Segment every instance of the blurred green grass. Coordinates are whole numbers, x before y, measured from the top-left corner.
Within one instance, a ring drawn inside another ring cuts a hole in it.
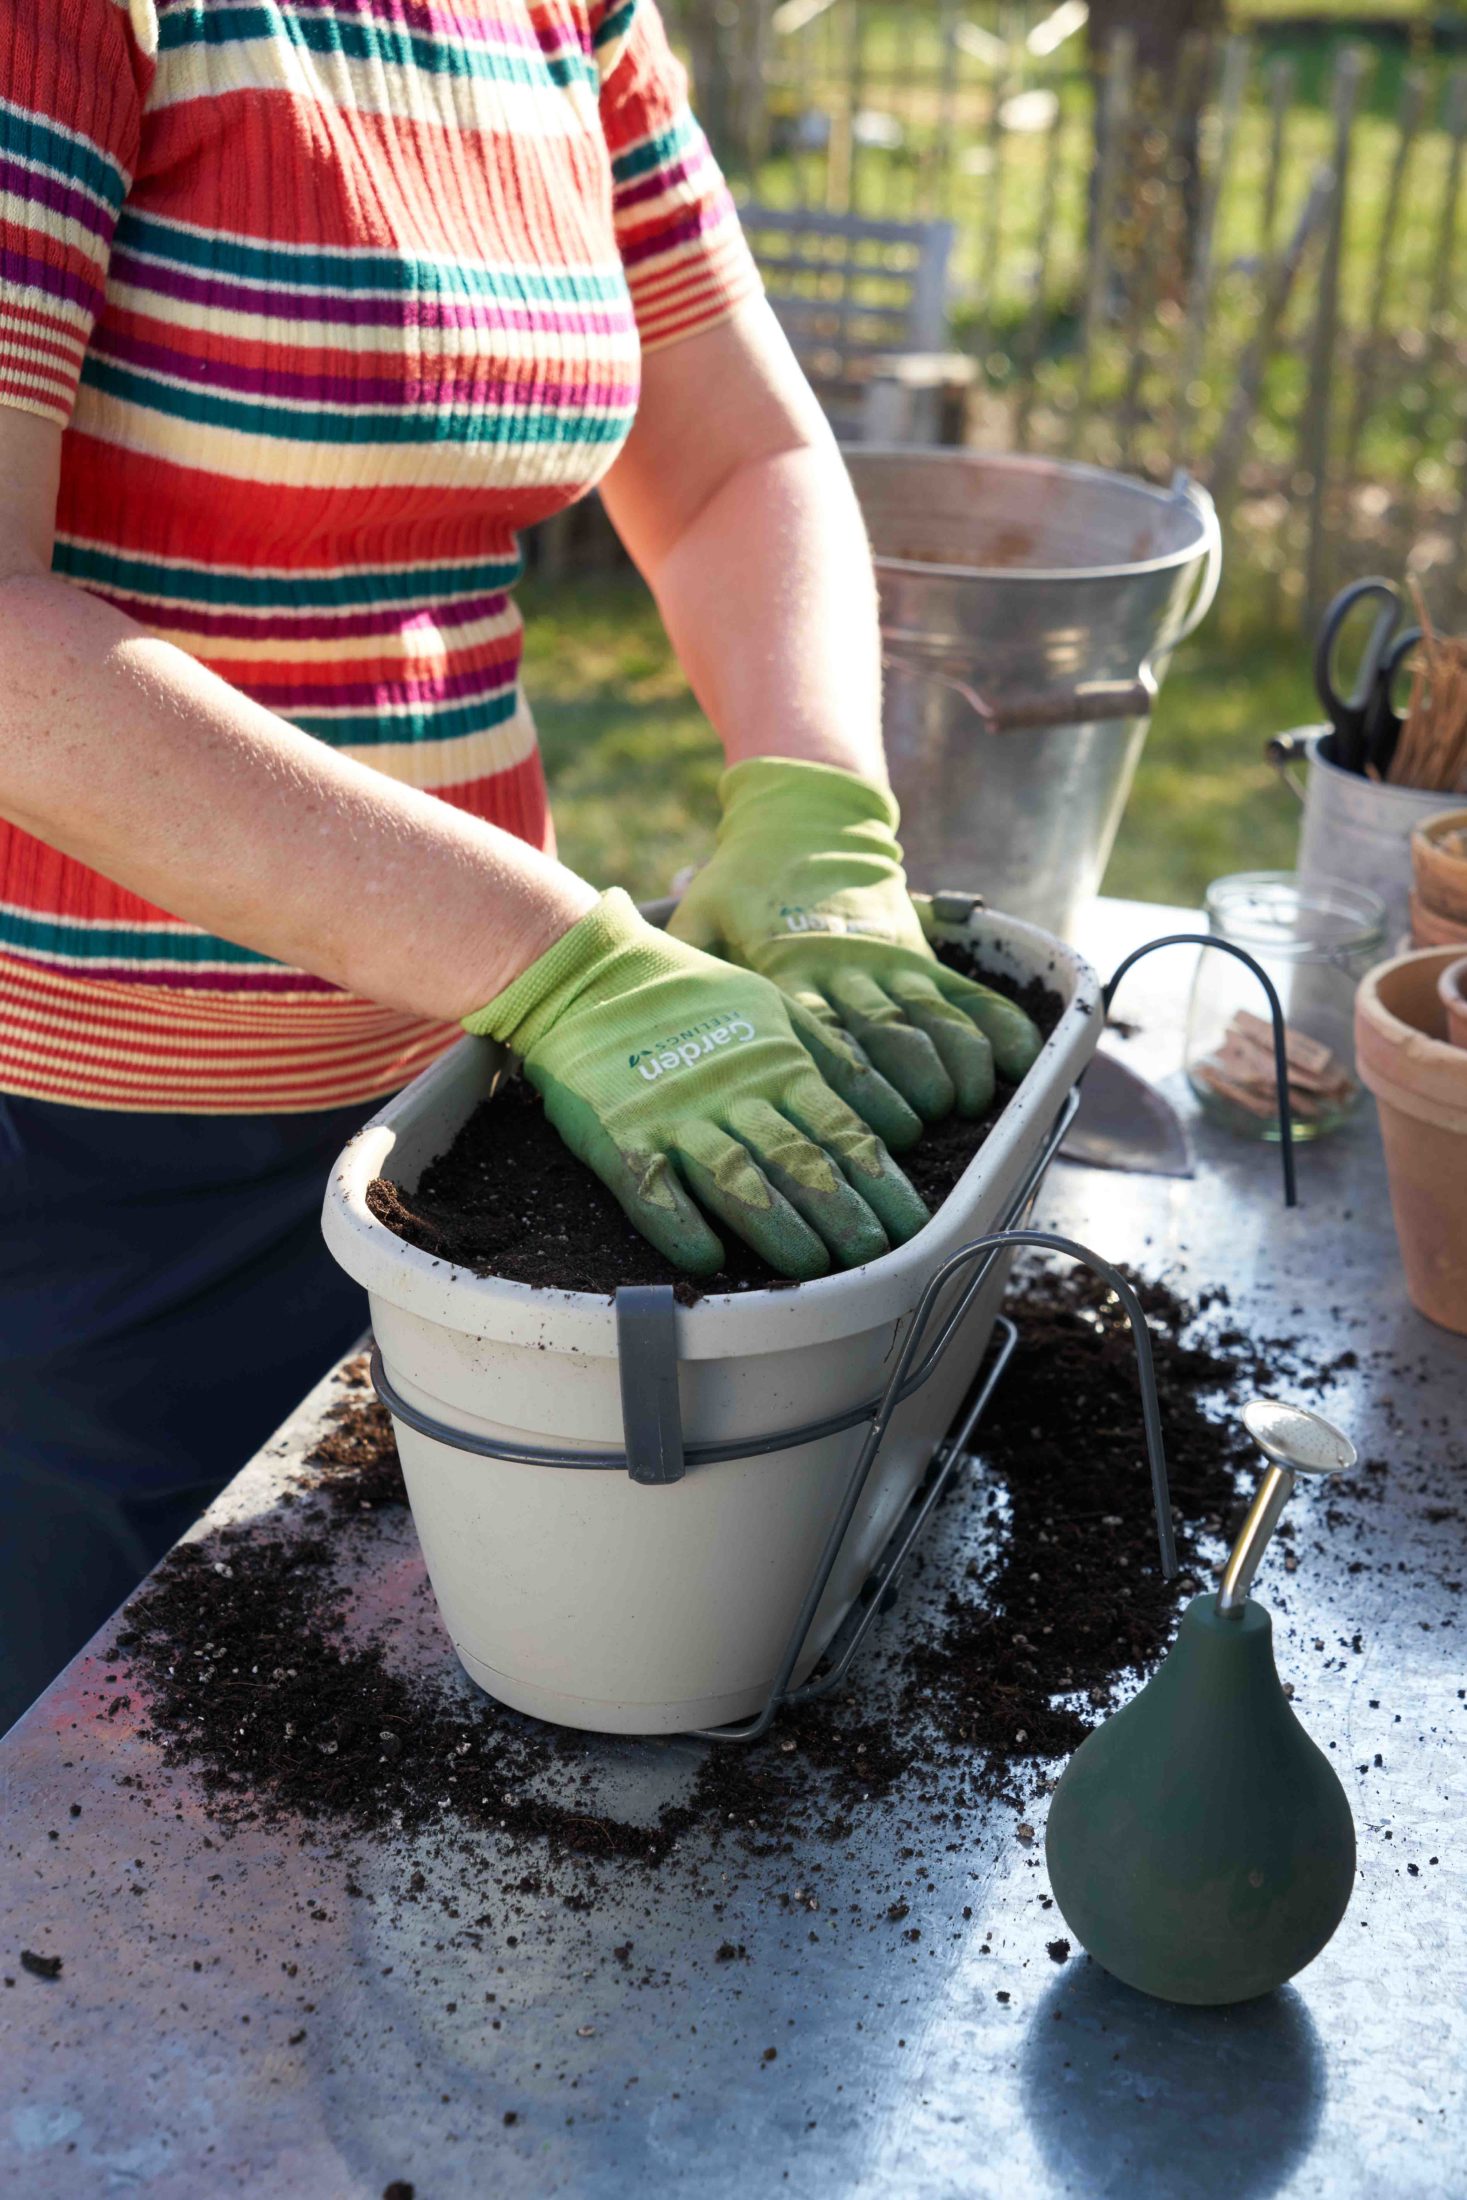
[[[620,884],[639,897],[665,893],[677,869],[707,853],[716,823],[720,751],[677,666],[651,599],[635,575],[616,574],[524,588],[527,690],[541,733],[563,859],[600,886]],[[1316,717],[1305,647],[1294,635],[1281,632],[1267,585],[1244,577],[1223,595],[1201,635],[1184,647],[1163,691],[1105,883],[1107,893],[1195,905],[1211,878],[1238,869],[1286,867],[1293,861],[1298,809],[1262,757],[1268,735]]]
[[[562,858],[599,886],[619,884],[640,897],[664,894],[675,871],[707,851],[716,822],[721,752],[677,665],[648,591],[629,573],[555,583],[527,581],[520,593],[526,625],[524,673],[526,691],[540,731]]]

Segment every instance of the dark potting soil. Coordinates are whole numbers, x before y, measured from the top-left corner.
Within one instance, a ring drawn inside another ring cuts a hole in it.
[[[348,1375],[348,1390],[356,1392],[327,1409],[328,1428],[308,1456],[307,1464],[319,1470],[312,1492],[339,1517],[406,1505],[407,1499],[388,1410],[366,1392],[366,1381],[359,1367]]]
[[[600,1180],[571,1154],[545,1117],[538,1096],[524,1080],[512,1077],[474,1111],[445,1152],[432,1162],[413,1191],[385,1177],[368,1186],[367,1203],[376,1218],[406,1241],[457,1267],[526,1284],[608,1295],[622,1285],[670,1283],[687,1303],[709,1292],[743,1291],[784,1283],[759,1255],[724,1230],[725,1265],[714,1277],[694,1283],[673,1266],[637,1232]],[[927,1127],[917,1147],[900,1157],[901,1166],[933,1212],[946,1199],[995,1124],[1014,1088],[1001,1083],[992,1108],[979,1120],[950,1119]],[[945,949],[942,959],[1016,1000],[1048,1035],[1063,1010],[1059,995],[1036,978],[1021,987],[992,973],[974,972],[970,957]]]
[[[472,1691],[447,1648],[428,1671],[406,1671],[391,1639],[363,1639],[353,1624],[353,1579],[398,1548],[382,1518],[406,1503],[388,1421],[356,1370],[326,1434],[274,1521],[226,1527],[179,1547],[128,1605],[113,1652],[140,1685],[154,1739],[168,1763],[189,1765],[222,1819],[296,1820],[347,1837],[492,1834],[499,1853],[529,1852],[519,1892],[538,1892],[540,1872],[569,1857],[662,1867],[684,1834],[762,1854],[787,1853],[799,1839],[840,1840],[879,1798],[940,1788],[956,1825],[987,1798],[1021,1803],[1126,1682],[1154,1662],[1169,1641],[1177,1599],[1198,1584],[1160,1580],[1129,1333],[1118,1305],[1091,1279],[1038,1273],[1011,1302],[1021,1340],[980,1435],[984,1477],[955,1501],[981,1507],[982,1550],[947,1599],[864,1654],[885,1673],[879,1688],[856,1679],[839,1695],[780,1718],[762,1745],[707,1750],[685,1801],[664,1807],[652,1823],[623,1820],[594,1801],[596,1740],[521,1718]],[[1238,1365],[1195,1336],[1199,1310],[1146,1282],[1182,1564],[1200,1566],[1200,1541],[1223,1531],[1233,1510],[1241,1444],[1225,1408],[1241,1393]]]
[[[978,1440],[992,1478],[985,1502],[998,1534],[998,1553],[987,1566],[976,1562],[946,1601],[942,1627],[909,1650],[907,1709],[931,1708],[947,1746],[975,1751],[987,1791],[1020,1799],[1015,1769],[1034,1759],[1064,1757],[1076,1747],[1123,1677],[1146,1669],[1169,1640],[1177,1600],[1201,1586],[1201,1537],[1231,1532],[1238,1476],[1256,1455],[1235,1418],[1217,1419],[1218,1402],[1243,1396],[1254,1372],[1193,1335],[1199,1313],[1163,1285],[1135,1278],[1151,1330],[1181,1579],[1168,1583],[1161,1574],[1139,1416],[1135,1358],[1128,1323],[1108,1287],[1091,1275],[1041,1272],[1028,1283],[1014,1312],[1021,1338]]]

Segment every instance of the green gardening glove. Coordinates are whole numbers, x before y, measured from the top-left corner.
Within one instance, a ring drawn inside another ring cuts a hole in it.
[[[722,1265],[723,1249],[694,1200],[752,1246],[780,1274],[800,1280],[870,1260],[919,1231],[928,1218],[926,1207],[875,1136],[825,1083],[791,1029],[781,993],[763,978],[718,962],[647,924],[620,890],[613,890],[497,998],[463,1022],[470,1031],[498,1039],[520,1056],[550,1120],[572,1151],[598,1175],[642,1234],[684,1271],[710,1276]]]
[[[996,1068],[1012,1083],[1022,1079],[1043,1043],[1034,1023],[1010,1001],[937,963],[908,890],[895,834],[899,813],[888,791],[835,766],[759,757],[731,767],[720,782],[723,817],[713,858],[694,877],[669,926],[676,936],[753,969],[776,983],[790,1000],[792,1024],[831,1083],[874,1125],[876,1119],[834,1054],[858,1053],[926,1121],[956,1109],[964,1116],[980,1116],[992,1101]]]

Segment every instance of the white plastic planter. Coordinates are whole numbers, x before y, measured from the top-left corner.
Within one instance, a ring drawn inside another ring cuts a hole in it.
[[[481,1687],[511,1707],[578,1728],[650,1735],[725,1723],[763,1707],[860,1449],[860,1426],[784,1449],[691,1466],[681,1480],[649,1487],[617,1469],[526,1464],[464,1452],[396,1420],[396,1430],[412,1511],[444,1622],[463,1666]],[[463,1434],[536,1450],[621,1452],[624,1440],[614,1301],[476,1276],[405,1243],[370,1214],[366,1187],[384,1172],[410,1188],[489,1091],[505,1057],[492,1042],[467,1040],[369,1121],[342,1153],[326,1196],[323,1230],[334,1257],[367,1291],[386,1377],[408,1407]],[[1062,996],[1065,1011],[1032,1070],[941,1210],[915,1239],[876,1262],[798,1287],[709,1296],[675,1312],[678,1400],[687,1447],[757,1439],[846,1413],[880,1394],[924,1285],[961,1245],[1010,1221],[1070,1089],[1094,1050],[1103,1019],[1095,973],[1070,949],[1031,926],[980,910],[948,935],[972,940],[987,966],[1022,980],[1039,975]],[[797,1686],[817,1660],[889,1537],[974,1376],[996,1314],[1008,1265],[995,1264],[934,1373],[897,1411],[847,1534],[793,1680]]]

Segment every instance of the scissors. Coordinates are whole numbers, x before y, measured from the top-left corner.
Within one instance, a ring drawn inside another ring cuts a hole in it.
[[[1334,761],[1345,770],[1383,776],[1389,766],[1404,720],[1392,702],[1395,682],[1406,659],[1422,638],[1419,626],[1401,627],[1406,608],[1396,587],[1386,579],[1373,576],[1343,589],[1326,610],[1317,638],[1314,661],[1315,685],[1322,705],[1334,729]],[[1372,601],[1379,607],[1348,696],[1342,698],[1334,673],[1339,635],[1359,603]]]

